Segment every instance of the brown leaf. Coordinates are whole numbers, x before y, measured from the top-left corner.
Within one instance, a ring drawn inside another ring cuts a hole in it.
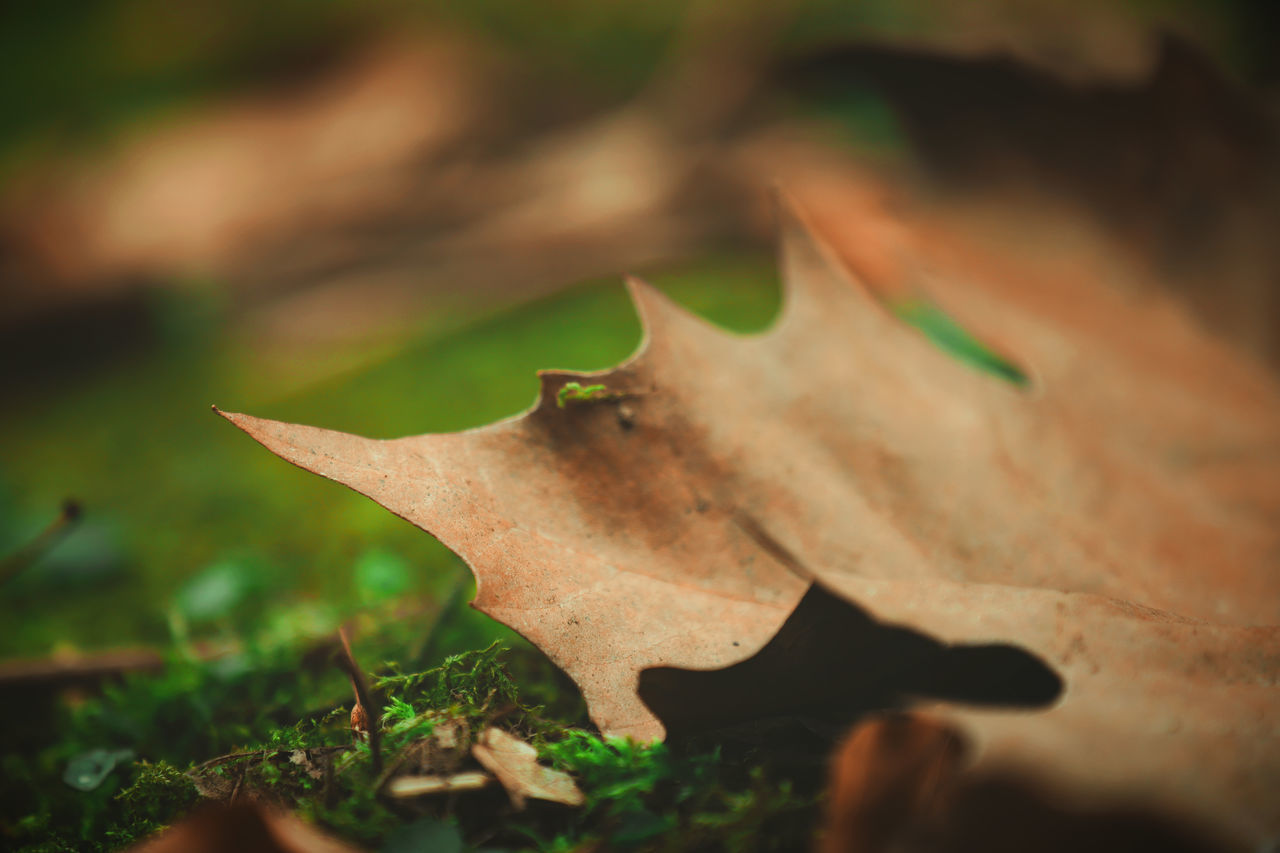
[[[834,755],[827,806],[827,822],[820,846],[821,853],[876,853],[880,851],[944,853],[1018,851],[1182,851],[1196,853],[1231,848],[1202,829],[1130,801],[1102,810],[1081,809],[1028,773],[969,773],[962,766],[966,748],[958,731],[922,715],[889,715],[871,719],[855,728]]]
[[[241,853],[358,853],[359,849],[324,834],[292,814],[270,810],[254,804],[205,806],[186,819],[133,849],[139,853],[224,853],[229,850]]]
[[[822,845],[823,853],[884,850],[914,817],[936,807],[936,801],[949,789],[964,757],[964,744],[953,730],[923,717],[888,717],[858,726],[835,754],[827,806],[828,822]]]
[[[526,799],[530,798],[576,806],[583,805],[584,796],[570,777],[563,772],[538,764],[536,749],[513,735],[497,728],[489,727],[482,732],[477,743],[472,746],[472,754],[479,763],[496,776],[507,792],[515,808],[523,810]]]
[[[1280,733],[1276,729],[1280,593],[1280,398],[1275,381],[1157,303],[1147,303],[1156,340],[1104,323],[1110,346],[1094,350],[1092,337],[1036,339],[1043,327],[1018,316],[1008,351],[1036,379],[1028,392],[956,362],[884,309],[792,212],[783,225],[785,310],[768,333],[750,338],[727,334],[688,314],[642,282],[628,283],[646,329],[639,354],[615,369],[589,375],[544,371],[539,402],[526,414],[476,431],[381,441],[234,414],[224,416],[290,462],[352,487],[433,534],[466,560],[477,576],[476,607],[526,635],[579,683],[601,730],[648,739],[663,735],[663,723],[636,696],[642,670],[709,670],[742,665],[768,645],[815,581],[826,591],[809,594],[854,603],[853,618],[906,634],[930,655],[997,644],[1065,682],[1061,700],[1045,713],[974,708],[961,689],[937,691],[938,711],[972,736],[982,760],[1007,758],[1049,766],[1065,782],[1102,798],[1135,790],[1226,823],[1250,839],[1280,830]],[[1158,356],[1182,345],[1213,355],[1212,374],[1159,370]],[[877,646],[859,629],[856,665],[834,681],[856,691],[862,668],[876,669]],[[609,392],[596,401],[558,407],[557,394],[570,381]],[[1114,291],[1081,287],[1096,306],[1123,304]],[[757,682],[755,693],[776,704],[788,695]]]

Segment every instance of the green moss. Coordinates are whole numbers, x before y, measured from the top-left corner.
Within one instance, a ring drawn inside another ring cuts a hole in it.
[[[397,672],[375,678],[375,689],[388,692],[394,700],[408,705],[467,714],[482,714],[498,706],[519,706],[519,690],[504,666],[502,658],[507,649],[495,641],[483,650],[470,651],[448,657],[440,665],[422,672],[408,674]]]
[[[694,761],[682,767],[673,757],[664,743],[641,744],[629,739],[611,738],[604,739],[584,731],[567,729],[559,741],[546,744],[542,750],[555,766],[577,776],[588,796],[588,810],[601,808],[610,813],[619,814],[642,807],[644,796],[652,793],[660,783],[676,777],[682,770],[700,777],[710,765],[700,761]]]
[[[349,688],[338,675],[320,691],[298,666],[299,649],[255,650],[230,681],[217,665],[176,659],[165,674],[135,678],[72,711],[61,742],[31,755],[4,757],[5,784],[40,792],[2,825],[4,837],[17,850],[117,851],[180,817],[196,801],[195,790],[215,799],[250,796],[299,813],[342,838],[376,849],[393,833],[422,818],[450,822],[468,843],[509,849],[570,850],[596,840],[620,849],[734,850],[757,836],[788,838],[800,847],[808,843],[815,792],[754,753],[726,761],[715,746],[677,747],[601,737],[584,729],[581,698],[561,674],[533,651],[492,646],[448,657],[437,666],[411,673],[387,663],[373,680],[384,706],[382,738],[387,773],[404,772],[442,742],[434,738],[444,725],[455,730],[457,744],[443,761],[460,769],[469,763],[469,742],[488,724],[502,727],[538,746],[543,760],[573,775],[588,799],[580,810],[537,803],[521,813],[512,811],[500,790],[402,802],[380,793],[387,776],[374,773],[367,743],[353,743],[348,726]],[[114,768],[94,791],[77,791],[56,780],[69,759],[91,744],[135,750],[149,760]],[[194,730],[169,742],[165,735],[174,727]],[[203,762],[185,771],[178,769],[195,755]],[[559,709],[553,716],[525,695]],[[317,700],[330,704],[309,713]],[[368,635],[361,646],[378,646]]]
[[[746,767],[722,759],[719,749],[678,751],[662,743],[641,744],[622,738],[602,738],[585,731],[568,729],[541,750],[553,765],[574,775],[587,798],[585,807],[559,836],[546,840],[531,836],[545,850],[567,850],[591,841],[602,842],[610,848],[674,850],[802,849],[811,845],[816,792],[798,793],[794,782],[767,762]]]
[[[91,791],[67,793],[45,799],[41,808],[5,826],[4,836],[13,849],[29,853],[40,851],[111,851],[125,848],[158,831],[181,817],[200,799],[191,779],[171,763],[161,761],[153,764],[143,761],[119,769],[99,787]]]
[[[159,830],[190,809],[199,799],[199,794],[191,778],[168,762],[161,761],[155,764],[140,762],[137,766],[133,783],[116,795],[115,800],[120,807],[121,822],[105,831],[106,838],[117,847],[131,844]]]
[[[384,728],[384,745],[389,751],[394,751],[409,744],[430,736],[436,728],[438,713],[430,711],[420,712],[411,705],[395,697],[391,697],[391,704],[384,709],[382,721]]]

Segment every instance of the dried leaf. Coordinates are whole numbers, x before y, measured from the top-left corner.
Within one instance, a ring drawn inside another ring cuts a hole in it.
[[[133,849],[139,853],[222,853],[233,850],[242,853],[358,853],[359,849],[326,835],[292,814],[270,810],[254,804],[208,806]]]
[[[495,775],[506,790],[516,809],[523,809],[526,799],[530,798],[576,806],[583,805],[584,797],[570,776],[563,772],[538,764],[536,749],[513,735],[497,728],[489,727],[482,732],[477,743],[472,746],[472,754],[479,763]]]
[[[858,726],[838,750],[833,763],[827,808],[828,820],[822,843],[822,853],[886,850],[910,821],[936,808],[937,801],[951,786],[964,758],[964,744],[953,730],[922,717],[888,717]]]
[[[1030,774],[965,772],[962,762],[966,748],[958,732],[928,717],[917,715],[891,715],[870,719],[857,727],[836,752],[832,767],[826,826],[821,838],[821,853],[879,853],[954,853],[1026,850],[1051,851],[1120,851],[1151,850],[1205,853],[1227,849],[1229,845],[1198,827],[1130,802],[1103,809],[1081,809]]]
[[[809,637],[836,636],[861,663],[827,683],[855,691],[869,669],[872,695],[899,659],[877,668],[876,631],[911,635],[906,647],[981,656],[992,643],[1065,683],[1061,700],[1042,713],[974,708],[963,690],[937,690],[938,712],[973,736],[981,758],[1051,766],[1063,782],[1102,798],[1134,791],[1224,822],[1245,838],[1280,831],[1279,631],[1280,573],[1280,395],[1273,377],[1221,346],[1158,300],[1126,305],[1116,292],[1079,285],[1091,305],[1125,307],[1123,332],[1097,311],[1109,347],[1094,350],[1089,326],[1042,341],[1024,315],[1005,350],[1035,379],[1027,391],[953,361],[883,307],[793,213],[783,226],[784,312],[771,330],[754,338],[729,335],[688,314],[639,281],[629,283],[646,331],[639,354],[614,370],[590,374],[544,372],[538,404],[520,417],[468,432],[381,441],[235,414],[224,415],[281,457],[361,492],[435,535],[468,562],[477,577],[476,607],[529,637],[579,684],[602,731],[648,739],[663,735],[663,724],[636,694],[644,670],[714,670],[750,665],[804,600],[824,615],[844,600],[856,631],[820,626]],[[1154,357],[1188,346],[1214,360],[1184,374],[1182,358],[1167,373]],[[559,407],[559,393],[570,383],[605,387],[600,399]],[[785,705],[791,694],[757,683],[749,701]],[[1135,305],[1147,305],[1155,341],[1134,333]],[[778,673],[788,645],[780,641],[762,655]],[[666,713],[696,712],[695,703],[667,703]]]

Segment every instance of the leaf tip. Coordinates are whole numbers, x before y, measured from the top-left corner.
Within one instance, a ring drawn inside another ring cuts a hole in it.
[[[220,409],[216,404],[211,406],[211,411],[244,431],[249,432],[248,422],[250,417],[240,413],[230,412]]]
[[[851,300],[863,308],[878,307],[873,294],[835,248],[830,244],[804,206],[797,198],[781,187],[775,187],[775,195],[783,300],[783,318],[794,318],[790,321],[804,327],[810,320],[794,320],[795,315],[811,316],[831,312],[834,305]]]
[[[661,295],[652,285],[635,275],[628,274],[623,277],[629,295],[639,311],[647,301]]]
[[[211,411],[215,414],[232,423],[243,428],[243,422],[246,416],[242,414],[233,412],[229,412],[220,408],[214,403],[211,407]]]
[[[255,417],[247,414],[225,411],[214,406],[213,411],[239,429],[277,455],[295,464],[303,465],[287,445],[295,440],[292,436],[287,438],[281,433],[281,428],[303,429],[297,426]]]
[[[643,330],[644,339],[641,345],[643,350],[657,337],[665,337],[669,329],[683,317],[688,317],[687,312],[658,288],[638,277],[629,275],[624,278],[627,289]]]

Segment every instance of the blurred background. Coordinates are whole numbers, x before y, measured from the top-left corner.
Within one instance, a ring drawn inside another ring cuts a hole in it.
[[[383,437],[474,427],[516,413],[533,402],[537,368],[594,369],[616,364],[637,346],[640,331],[620,284],[623,272],[644,275],[696,312],[742,332],[765,328],[777,307],[772,189],[776,184],[827,193],[828,210],[894,207],[888,184],[931,199],[1013,192],[1075,211],[1172,279],[1205,316],[1265,358],[1273,358],[1275,117],[1280,100],[1276,4],[1179,0],[862,0],[700,2],[351,0],[252,2],[245,0],[73,0],[7,4],[0,14],[0,502],[0,680],[61,678],[71,671],[155,666],[167,647],[326,636],[358,612],[423,626],[408,642],[441,653],[481,645],[506,631],[465,609],[470,574],[440,544],[366,500],[279,461],[208,411],[211,406]],[[451,614],[448,631],[432,633],[438,614]]]

